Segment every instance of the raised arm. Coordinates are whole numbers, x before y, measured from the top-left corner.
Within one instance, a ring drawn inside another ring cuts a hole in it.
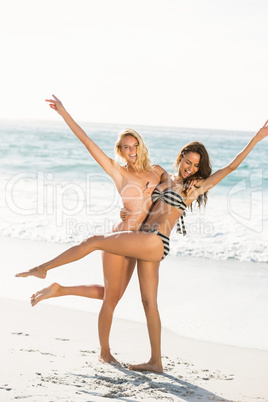
[[[221,181],[226,176],[237,168],[247,156],[259,141],[263,140],[268,134],[268,119],[263,127],[255,134],[243,150],[226,166],[216,172],[202,182],[199,190],[198,191],[198,195],[205,192],[209,190]]]
[[[47,102],[49,102],[49,106],[53,109],[58,112],[59,115],[63,118],[66,123],[76,136],[85,146],[92,156],[103,169],[111,176],[115,176],[118,170],[115,163],[113,159],[109,158],[88,136],[81,127],[77,124],[66,110],[59,99],[54,95],[52,95],[54,99],[46,99]]]

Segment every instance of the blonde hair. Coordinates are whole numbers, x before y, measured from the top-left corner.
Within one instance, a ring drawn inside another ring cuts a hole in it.
[[[139,133],[132,129],[125,129],[118,134],[118,136],[117,140],[115,144],[115,154],[119,156],[123,162],[124,161],[125,161],[122,155],[121,149],[121,145],[122,139],[128,136],[132,136],[136,139],[138,143],[137,152],[137,159],[135,163],[135,169],[139,172],[147,172],[152,170],[152,164],[150,160],[149,155],[148,149],[142,137]]]

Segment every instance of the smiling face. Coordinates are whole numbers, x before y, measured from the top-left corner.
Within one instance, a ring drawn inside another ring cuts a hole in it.
[[[179,175],[182,179],[186,179],[193,175],[199,170],[200,156],[198,153],[189,151],[181,158],[179,169]]]
[[[127,135],[122,138],[120,146],[121,156],[125,159],[128,164],[133,164],[136,162],[137,158],[137,149],[139,144],[137,140],[134,136],[130,135]]]

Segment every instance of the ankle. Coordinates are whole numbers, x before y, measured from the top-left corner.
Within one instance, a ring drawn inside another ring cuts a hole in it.
[[[148,362],[148,364],[150,364],[154,366],[162,367],[162,361],[161,357],[157,358],[151,358]]]
[[[111,355],[110,348],[111,347],[104,347],[104,348],[102,347],[100,351],[100,356],[102,356],[102,357]]]

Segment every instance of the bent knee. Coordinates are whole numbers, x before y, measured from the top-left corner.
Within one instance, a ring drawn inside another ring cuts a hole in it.
[[[96,241],[98,236],[96,235],[92,235],[94,236],[90,236],[90,237],[83,240],[80,244],[80,246],[85,246],[89,244],[91,242]]]
[[[81,247],[85,249],[87,253],[89,251],[91,252],[98,249],[98,243],[101,237],[104,237],[102,236],[94,235],[90,237],[83,240],[79,245],[79,247]]]

